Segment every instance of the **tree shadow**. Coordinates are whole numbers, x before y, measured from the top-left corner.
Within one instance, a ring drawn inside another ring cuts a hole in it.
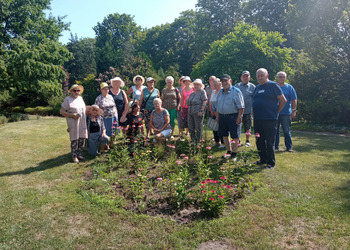
[[[42,162],[40,162],[37,166],[33,167],[29,167],[22,170],[15,171],[11,172],[0,173],[0,177],[6,176],[21,175],[27,175],[32,173],[49,169],[62,166],[66,164],[71,161],[71,153],[67,153],[67,154],[59,156],[55,158],[46,160]]]

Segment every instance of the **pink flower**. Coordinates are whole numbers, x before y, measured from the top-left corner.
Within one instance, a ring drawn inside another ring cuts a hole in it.
[[[176,162],[178,165],[182,165],[182,164],[181,160],[177,160]]]
[[[226,177],[222,176],[223,177],[219,177],[221,178],[219,179],[226,180]]]
[[[169,144],[168,147],[171,148],[175,148],[175,145],[171,144]]]
[[[225,156],[225,158],[232,156],[231,155],[226,153],[224,156]]]
[[[215,193],[216,191],[215,190],[211,190],[211,193]]]
[[[203,191],[201,192],[205,194],[207,192],[205,190],[201,190]]]
[[[190,158],[188,156],[184,156],[184,159],[187,160]]]
[[[119,126],[115,128],[119,130],[121,128]]]
[[[211,147],[209,146],[206,147],[207,150],[211,150]]]
[[[251,134],[249,130],[247,130],[245,134],[245,135],[250,136]]]
[[[202,189],[206,187],[204,186],[199,187]]]
[[[227,185],[226,187],[231,190],[232,189],[230,185]]]
[[[182,157],[187,156],[184,154],[179,155]]]
[[[112,129],[115,129],[115,126],[112,126]]]
[[[242,145],[239,143],[236,145],[239,147]]]
[[[209,200],[214,201],[215,199],[211,197],[210,199],[209,197]]]
[[[256,138],[260,138],[260,134],[258,133],[256,133],[255,136]]]
[[[212,181],[212,183],[219,183],[221,181],[217,180],[216,181]]]
[[[222,200],[224,197],[223,195],[219,195],[219,196]]]
[[[135,128],[136,127],[133,123],[132,127]]]
[[[237,142],[235,140],[231,140],[231,143],[234,144]]]
[[[138,169],[141,171],[144,169],[140,168]]]
[[[112,136],[116,135],[114,134],[116,133],[112,133]]]
[[[205,181],[210,182],[211,182],[211,179],[208,179]]]
[[[128,130],[128,128],[126,127],[124,127],[124,130]]]
[[[228,187],[225,185],[220,185],[223,187]]]
[[[143,126],[144,125],[139,125],[138,128],[142,128]]]
[[[205,142],[205,140],[203,139],[201,139],[200,142]]]
[[[117,121],[114,121],[113,124],[117,124]]]
[[[211,159],[214,157],[210,155],[209,154],[208,158]]]
[[[206,181],[202,181],[201,184],[206,184],[208,182]]]
[[[163,180],[162,177],[158,177],[157,179],[158,181],[162,181]]]

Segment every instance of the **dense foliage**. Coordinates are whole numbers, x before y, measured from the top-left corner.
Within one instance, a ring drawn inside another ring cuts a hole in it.
[[[288,71],[288,80],[295,88],[299,96],[298,118],[302,120],[350,125],[349,87],[350,66],[350,2],[346,0],[280,0],[198,0],[195,10],[183,11],[174,22],[144,30],[136,24],[133,17],[127,14],[111,13],[93,27],[97,37],[80,39],[74,36],[65,48],[58,41],[61,31],[67,28],[67,24],[63,23],[61,18],[46,17],[44,12],[49,6],[51,0],[36,0],[22,1],[0,0],[0,107],[6,106],[37,104],[47,104],[52,95],[58,95],[61,90],[60,82],[67,81],[62,65],[66,69],[71,84],[94,75],[97,79],[112,67],[116,70],[115,75],[122,77],[128,85],[135,74],[154,77],[157,81],[157,86],[162,87],[165,76],[171,73],[176,78],[181,75],[189,75],[207,80],[209,75],[229,72],[238,82],[240,71],[247,69],[253,72],[260,67],[268,68],[272,80],[278,70]]]

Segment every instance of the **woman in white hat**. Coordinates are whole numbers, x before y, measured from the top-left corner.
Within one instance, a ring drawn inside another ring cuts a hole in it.
[[[129,101],[134,101],[132,102],[139,101],[140,101],[140,99],[142,91],[146,86],[143,86],[143,84],[145,81],[144,77],[143,77],[140,75],[136,75],[133,79],[133,81],[135,85],[131,87],[126,91],[126,95],[129,96],[132,94],[132,99],[129,99]]]
[[[93,106],[88,106],[86,107],[87,119],[88,141],[88,154],[96,156],[98,153],[98,142],[102,143],[101,144],[101,151],[100,149],[101,154],[103,153],[106,148],[108,144],[109,140],[108,136],[106,136],[106,130],[104,124],[104,122],[102,116],[104,112],[96,105],[91,105]]]
[[[84,144],[84,140],[88,137],[86,121],[86,108],[85,103],[81,96],[84,90],[83,86],[75,84],[67,91],[71,94],[66,97],[64,101],[61,106],[60,113],[62,116],[66,117],[67,121],[69,136],[70,136],[72,157],[74,163],[78,163],[80,160],[84,160],[84,157],[82,155],[82,149]]]
[[[108,137],[114,136],[116,132],[117,134],[118,128],[118,113],[116,107],[115,102],[113,98],[109,93],[109,87],[107,83],[104,82],[100,84],[101,94],[96,98],[95,103],[98,107],[102,109],[104,113],[103,112],[102,118],[103,116],[104,124],[106,129],[106,133]],[[114,141],[110,140],[110,144],[114,143],[112,142]]]
[[[111,79],[111,83],[110,94],[114,99],[118,113],[118,118],[119,126],[127,126],[127,124],[120,121],[121,117],[126,116],[129,107],[128,105],[128,101],[126,93],[120,88],[125,86],[125,85],[124,81],[120,78],[118,77],[114,77],[116,78]],[[122,133],[125,133],[124,129]]]
[[[201,80],[202,79],[196,79],[193,83],[194,87],[194,91],[186,101],[189,108],[188,111],[188,126],[190,133],[191,137],[191,141],[197,143],[201,140],[202,136],[203,124],[206,107],[208,100],[206,92],[204,90],[204,85]]]

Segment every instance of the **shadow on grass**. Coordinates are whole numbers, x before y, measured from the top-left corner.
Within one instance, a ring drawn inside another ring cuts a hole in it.
[[[71,162],[71,153],[67,153],[69,154],[62,155],[52,159],[49,159],[39,163],[37,166],[33,167],[29,167],[25,169],[17,171],[10,172],[0,173],[0,177],[6,176],[21,175],[26,175],[31,174],[31,173],[45,170],[61,166]]]
[[[339,187],[338,186],[337,191],[341,192],[344,198],[344,204],[343,208],[348,214],[350,211],[350,180],[348,181]]]

